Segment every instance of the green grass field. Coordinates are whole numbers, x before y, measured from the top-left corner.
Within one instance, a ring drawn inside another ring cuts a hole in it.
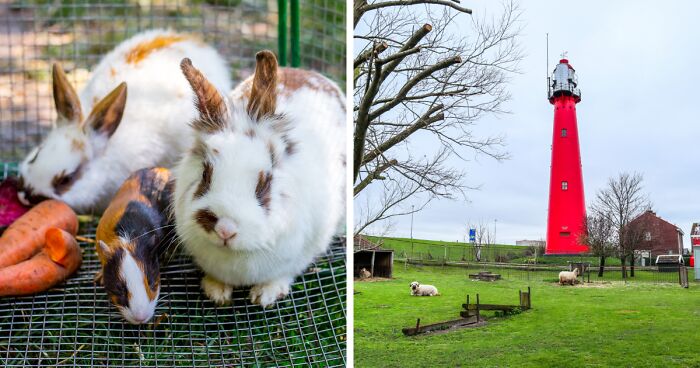
[[[402,335],[401,328],[414,326],[418,317],[423,325],[457,318],[467,295],[479,293],[482,303],[517,304],[518,290],[527,288],[528,283],[521,278],[488,283],[466,280],[469,270],[453,267],[409,267],[406,271],[403,264],[395,263],[393,280],[372,282],[356,282],[354,299],[355,333],[354,354],[356,367],[426,367],[430,366],[463,367],[547,367],[578,366],[607,367],[700,367],[698,344],[700,337],[700,283],[691,283],[689,290],[672,283],[623,282],[596,283],[584,286],[562,287],[548,280],[531,282],[533,309],[517,315],[499,318],[486,314],[490,318],[487,326],[474,329],[462,329],[440,334],[406,337]],[[408,284],[414,280],[437,286],[442,295],[437,297],[410,297]]]

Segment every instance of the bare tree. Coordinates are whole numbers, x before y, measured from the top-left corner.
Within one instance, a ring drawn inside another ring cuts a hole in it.
[[[482,258],[482,251],[486,251],[488,254],[488,249],[492,244],[494,240],[494,235],[490,227],[488,222],[482,220],[477,223],[470,223],[468,226],[469,229],[475,229],[475,241],[473,242],[474,250],[474,258],[477,262],[481,262]]]
[[[625,239],[624,244],[625,244],[624,251],[628,254],[625,258],[629,261],[630,269],[630,277],[635,277],[634,269],[637,252],[644,239],[645,227],[643,222],[639,222],[631,221],[627,226],[624,232]],[[648,206],[645,210],[649,209]]]
[[[660,230],[655,222],[649,221],[648,217],[642,216],[638,216],[631,220],[626,229],[627,246],[628,255],[630,258],[630,276],[634,278],[634,264],[641,251],[645,249],[653,249],[653,244],[657,243],[661,241]],[[644,210],[651,210],[651,205]]]
[[[615,229],[612,222],[609,217],[599,214],[594,211],[589,211],[596,214],[586,216],[583,221],[582,230],[579,235],[579,243],[589,247],[591,254],[600,258],[598,277],[603,277],[606,258],[614,254],[614,239]]]
[[[630,222],[652,206],[647,195],[643,193],[643,176],[639,174],[620,173],[617,177],[609,179],[606,187],[598,191],[595,201],[591,207],[591,210],[595,216],[601,216],[606,218],[611,222],[614,229],[613,242],[617,254],[621,261],[623,278],[627,278],[626,261],[633,254],[641,239],[641,233],[637,226],[628,226]]]
[[[503,112],[502,103],[510,98],[504,87],[523,56],[515,38],[520,31],[518,18],[521,13],[515,4],[507,2],[498,18],[486,20],[470,17],[471,10],[460,6],[458,0],[428,0],[380,1],[354,0],[355,43],[357,52],[354,61],[354,112],[353,179],[358,213],[354,231],[358,233],[374,223],[420,210],[433,199],[464,197],[464,191],[471,188],[463,184],[464,172],[448,166],[449,159],[455,156],[466,161],[468,153],[485,155],[500,161],[508,156],[502,150],[503,141],[501,136],[478,137],[472,130],[473,124],[484,115]],[[456,24],[470,26],[471,34],[455,34]],[[401,204],[410,199],[414,206],[411,211]]]

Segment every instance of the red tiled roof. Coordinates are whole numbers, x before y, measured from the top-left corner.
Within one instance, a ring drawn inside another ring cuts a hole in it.
[[[684,233],[682,229],[676,225],[669,222],[664,219],[656,214],[653,210],[647,210],[641,214],[631,221],[629,222],[634,222],[638,219],[642,218],[643,216],[648,215],[652,216],[661,221],[667,224],[676,228],[678,232],[680,232],[682,236]]]

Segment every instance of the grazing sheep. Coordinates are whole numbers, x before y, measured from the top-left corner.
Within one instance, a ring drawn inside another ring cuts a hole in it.
[[[440,295],[436,287],[432,285],[422,285],[415,281],[410,284],[411,292],[411,296],[436,296]]]
[[[577,268],[573,270],[575,271],[563,271],[559,273],[559,283],[560,285],[569,284],[573,286],[576,282],[578,275],[578,268]]]
[[[361,268],[360,272],[359,270],[359,275],[360,279],[367,279],[372,277],[372,274],[365,268]]]

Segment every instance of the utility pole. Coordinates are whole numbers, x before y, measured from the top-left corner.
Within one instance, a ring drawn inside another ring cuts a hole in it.
[[[411,227],[410,231],[411,243],[411,247],[412,251],[411,254],[412,256],[414,255],[414,251],[413,234],[413,225],[414,205],[412,205],[411,210]]]
[[[494,219],[494,239],[493,241],[494,245],[497,244],[496,237],[497,239],[497,219]]]

